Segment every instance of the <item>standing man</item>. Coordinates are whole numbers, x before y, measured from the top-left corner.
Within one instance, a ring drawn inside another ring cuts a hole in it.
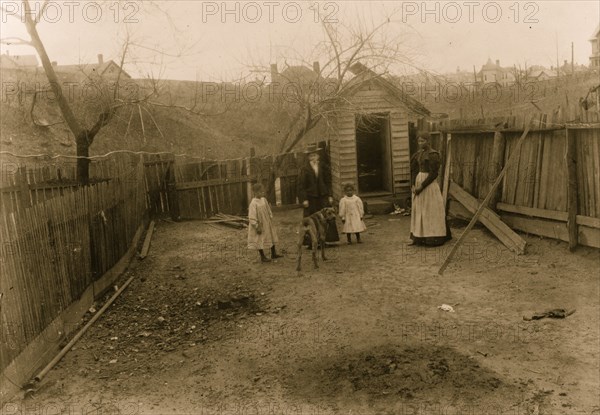
[[[332,206],[333,200],[331,186],[331,176],[329,166],[325,165],[321,160],[319,152],[320,150],[315,143],[309,146],[305,152],[308,156],[308,163],[302,168],[299,178],[299,196],[302,201],[304,209],[303,216],[306,217],[326,207]],[[339,237],[335,219],[328,221],[326,238],[326,242],[335,242],[339,241]]]

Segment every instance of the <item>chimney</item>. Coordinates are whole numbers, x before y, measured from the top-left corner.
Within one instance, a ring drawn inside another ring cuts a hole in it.
[[[313,70],[316,74],[320,75],[320,65],[318,61],[314,61],[316,62],[313,62]]]
[[[97,55],[98,61],[99,64],[103,64],[104,63],[103,58],[103,54],[99,54]]]
[[[500,62],[497,58],[496,62],[496,66],[498,66],[499,68],[500,64]]]
[[[276,63],[270,65],[271,69],[271,83],[276,82],[276,81],[278,77],[278,72],[277,65]]]

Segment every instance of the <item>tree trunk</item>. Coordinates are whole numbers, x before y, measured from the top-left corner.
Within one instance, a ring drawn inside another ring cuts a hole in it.
[[[87,136],[87,132],[83,130],[76,138],[76,151],[78,156],[76,165],[77,177],[79,184],[84,185],[89,185],[89,165],[90,161],[89,156],[89,142]]]
[[[88,136],[89,131],[82,129],[73,112],[72,109],[63,93],[58,79],[42,41],[37,30],[35,18],[30,6],[29,1],[23,1],[24,9],[24,16],[26,28],[31,38],[31,43],[38,53],[51,88],[55,96],[62,115],[71,132],[74,134],[76,142],[77,160],[77,178],[79,183],[83,185],[89,184],[89,148],[91,141]]]

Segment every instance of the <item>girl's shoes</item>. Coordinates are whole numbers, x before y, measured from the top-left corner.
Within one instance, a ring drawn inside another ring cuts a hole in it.
[[[271,259],[283,258],[283,255],[279,255],[276,253],[275,246],[272,246],[271,249]]]
[[[261,262],[263,263],[267,263],[271,262],[271,259],[270,259],[266,257],[261,257]]]

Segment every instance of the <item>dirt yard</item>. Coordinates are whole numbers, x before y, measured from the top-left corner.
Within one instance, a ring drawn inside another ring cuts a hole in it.
[[[454,240],[443,248],[404,248],[410,217],[378,216],[368,220],[363,245],[341,245],[327,250],[329,260],[313,271],[308,253],[304,254],[302,276],[294,271],[296,232],[301,210],[275,212],[285,258],[269,264],[260,264],[256,253],[245,250],[246,231],[193,222],[158,221],[149,257],[142,261],[134,260],[126,277],[134,274],[137,278],[45,379],[33,395],[4,408],[4,413],[45,413],[254,415],[259,414],[595,414],[599,413],[599,251],[583,248],[569,255],[566,243],[526,236],[529,254],[515,257],[484,229],[474,229],[443,277],[435,275],[440,263],[463,229],[453,226]],[[525,321],[522,317],[553,308],[576,309],[568,318]],[[454,306],[454,313],[437,309],[442,303]]]

